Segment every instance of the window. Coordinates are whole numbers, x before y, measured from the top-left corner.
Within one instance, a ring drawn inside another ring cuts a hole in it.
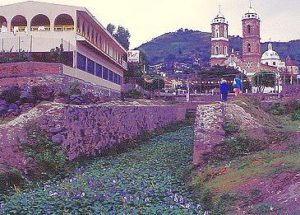
[[[118,74],[114,73],[113,82],[117,84],[118,84]]]
[[[273,62],[273,65],[276,66],[276,62]]]
[[[248,52],[250,53],[251,51],[251,44],[248,44],[247,47]]]
[[[114,74],[110,69],[109,72],[109,81],[112,82],[113,82],[114,78]]]
[[[108,80],[108,76],[109,70],[105,67],[103,67],[103,79]]]
[[[247,33],[250,34],[251,34],[251,26],[249,24],[247,27]]]
[[[82,55],[79,53],[77,55],[77,68],[84,71],[86,70],[86,57]]]
[[[89,59],[86,61],[88,62],[87,65],[87,72],[91,73],[89,74],[94,74],[95,69],[95,65],[94,61],[93,61]]]
[[[96,76],[103,78],[101,77],[103,77],[103,73],[102,68],[104,67],[100,66],[102,65],[96,64]]]

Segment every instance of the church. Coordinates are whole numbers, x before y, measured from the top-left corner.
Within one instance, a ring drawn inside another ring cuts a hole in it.
[[[260,33],[261,29],[261,19],[256,11],[250,2],[250,7],[244,15],[242,19],[242,53],[236,52],[233,49],[229,54],[229,24],[225,17],[221,12],[221,9],[211,24],[212,31],[211,46],[211,51],[210,66],[222,66],[233,67],[237,69],[248,76],[253,76],[257,71],[280,72],[288,72],[294,75],[299,73],[299,68],[294,64],[290,58],[287,58],[286,62],[282,62],[277,52],[274,51],[271,42],[268,46],[268,50],[265,53],[261,54],[261,37]]]

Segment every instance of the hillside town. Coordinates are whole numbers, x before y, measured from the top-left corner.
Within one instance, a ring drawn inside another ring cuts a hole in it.
[[[271,41],[262,42],[262,32],[266,26],[259,11],[272,8],[260,8],[251,0],[243,0],[243,15],[241,21],[241,35],[230,35],[235,22],[225,17],[226,11],[219,8],[218,14],[207,22],[211,32],[181,28],[174,32],[165,33],[135,48],[131,46],[132,31],[122,25],[104,24],[103,18],[97,12],[101,11],[98,4],[89,0],[76,4],[81,6],[64,5],[54,1],[43,0],[6,3],[0,2],[0,214],[145,214],[254,215],[300,214],[300,44],[299,40],[284,42]],[[94,4],[93,13],[84,5],[89,3]],[[209,1],[205,0],[205,6],[209,5]],[[131,20],[129,16],[121,19]],[[176,11],[175,4],[171,8]]]

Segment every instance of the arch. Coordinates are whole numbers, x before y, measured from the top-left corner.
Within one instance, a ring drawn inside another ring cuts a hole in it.
[[[0,17],[0,32],[7,32],[7,26],[8,28],[7,23],[7,19],[5,17],[1,16]]]
[[[219,38],[220,36],[219,29],[217,28],[215,32],[216,38]]]
[[[14,32],[25,32],[27,29],[27,21],[25,17],[21,15],[17,15],[12,18],[11,25],[11,30]]]
[[[224,46],[224,54],[227,55],[228,55],[228,50],[227,46]]]
[[[58,15],[55,19],[54,24],[54,30],[57,31],[73,31],[74,29],[74,21],[72,17],[70,15],[66,14],[62,14]]]
[[[247,33],[250,34],[251,34],[251,25],[247,25]]]
[[[46,15],[42,14],[37,14],[39,15],[34,16],[31,21],[30,26],[31,31],[50,31],[50,20]]]
[[[250,54],[251,50],[251,44],[249,42],[247,45],[247,50]]]
[[[218,55],[219,53],[219,47],[217,45],[215,48],[215,54]]]

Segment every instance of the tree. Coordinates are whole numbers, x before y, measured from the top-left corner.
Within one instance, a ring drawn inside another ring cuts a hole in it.
[[[257,87],[257,92],[264,92],[265,88],[268,87],[275,87],[276,79],[276,74],[272,72],[261,71],[261,72],[256,73],[253,77],[253,86]]]
[[[127,50],[129,49],[130,44],[129,40],[131,36],[128,29],[126,29],[122,26],[118,26],[117,32],[113,35],[120,44]]]
[[[108,27],[106,28],[111,35],[114,35],[116,28],[116,26],[110,23],[106,26]]]
[[[129,40],[131,36],[128,29],[127,29],[122,26],[118,26],[117,30],[116,31],[116,26],[110,23],[111,24],[108,24],[106,28],[109,33],[127,50],[129,49],[130,44]]]

